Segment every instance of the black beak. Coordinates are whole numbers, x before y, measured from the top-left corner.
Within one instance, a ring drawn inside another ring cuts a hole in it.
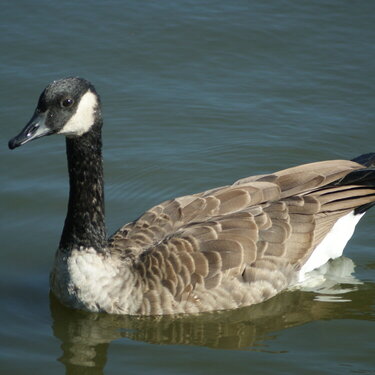
[[[8,145],[11,150],[22,145],[32,140],[48,135],[52,134],[52,131],[46,127],[45,123],[46,117],[47,112],[42,112],[36,111],[31,119],[22,131],[16,136],[9,141]]]

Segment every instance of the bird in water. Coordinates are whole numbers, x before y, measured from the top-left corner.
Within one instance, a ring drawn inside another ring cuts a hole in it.
[[[236,308],[262,302],[308,278],[310,272],[341,255],[359,220],[375,202],[375,153],[362,155],[352,160],[330,160],[301,165],[269,174],[246,177],[229,185],[169,200],[154,206],[134,221],[125,225],[108,238],[105,230],[101,131],[103,123],[100,98],[92,84],[82,78],[66,78],[50,83],[41,94],[33,116],[21,133],[9,141],[9,148],[13,149],[40,137],[55,134],[65,135],[70,187],[67,215],[50,277],[50,286],[54,295],[66,306],[87,311],[137,315],[153,315],[201,312]]]

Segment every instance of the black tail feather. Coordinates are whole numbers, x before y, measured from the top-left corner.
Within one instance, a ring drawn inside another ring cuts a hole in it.
[[[370,167],[368,168],[358,169],[351,172],[342,178],[334,182],[333,183],[334,186],[355,185],[359,185],[371,187],[375,187],[375,167]]]
[[[359,156],[351,160],[362,165],[367,168],[354,170],[342,178],[332,183],[333,186],[358,185],[361,186],[365,186],[370,188],[374,188],[374,195],[375,193],[375,153],[368,153]],[[375,205],[375,197],[374,202],[370,202],[356,208],[353,214],[360,214],[364,213],[373,206]]]
[[[375,167],[375,153],[366,153],[368,154],[363,154],[351,160],[353,161],[363,165],[367,167]]]
[[[373,202],[357,207],[354,211],[355,216],[356,215],[358,214],[362,214],[364,213],[369,209],[375,205],[375,202]]]

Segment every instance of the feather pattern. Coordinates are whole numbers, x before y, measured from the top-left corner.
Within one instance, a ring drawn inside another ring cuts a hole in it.
[[[271,297],[295,282],[298,271],[337,221],[357,207],[375,201],[375,187],[371,186],[333,184],[353,172],[363,169],[357,162],[337,160],[309,164],[287,169],[268,175],[255,176],[239,180],[232,185],[218,188],[197,194],[167,201],[152,208],[135,221],[119,229],[109,240],[109,252],[123,258],[130,259],[134,272],[139,278],[140,289],[132,292],[142,294],[142,302],[136,313],[141,314],[160,314],[182,312],[196,312],[232,308],[260,302]]]

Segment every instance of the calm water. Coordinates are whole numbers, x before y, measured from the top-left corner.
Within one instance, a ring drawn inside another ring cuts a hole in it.
[[[251,174],[269,172],[303,162],[334,158],[349,158],[375,149],[374,113],[375,5],[374,1],[210,1],[67,1],[62,2],[15,0],[3,5],[0,16],[1,79],[0,216],[1,245],[0,280],[0,374],[7,374],[275,374],[375,374],[375,211],[367,215],[347,248],[345,263],[355,268],[353,276],[324,290],[286,292],[261,305],[235,311],[188,317],[149,319],[88,314],[63,309],[48,293],[48,275],[63,223],[67,200],[67,178],[64,139],[57,137],[43,139],[10,153],[6,142],[22,128],[31,115],[40,92],[50,80],[77,74],[93,81],[102,97],[105,118],[104,145],[108,232],[112,232],[153,205],[165,199],[221,185]]]

